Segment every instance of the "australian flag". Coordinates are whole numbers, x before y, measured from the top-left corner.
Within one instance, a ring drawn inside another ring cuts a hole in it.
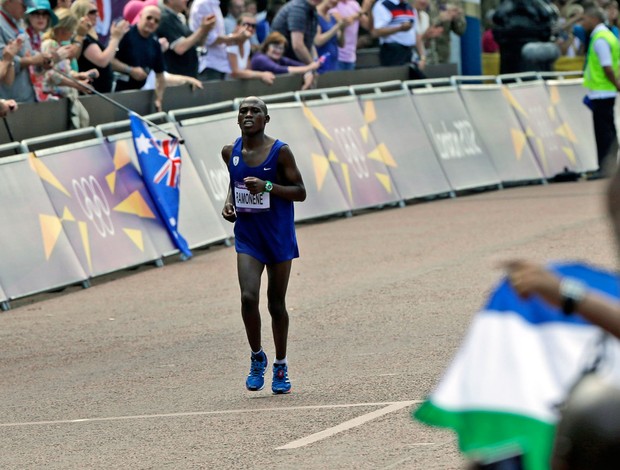
[[[178,139],[173,138],[161,141],[154,138],[144,121],[134,114],[129,113],[133,140],[144,182],[174,243],[185,258],[190,258],[192,254],[186,241],[178,231],[179,191],[181,164],[180,143]]]

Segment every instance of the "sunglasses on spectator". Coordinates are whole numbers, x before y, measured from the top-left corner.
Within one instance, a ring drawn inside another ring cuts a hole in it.
[[[160,21],[160,19],[156,17],[150,16],[146,16],[146,20],[148,21],[152,21],[156,23],[159,23]]]
[[[283,51],[285,48],[286,47],[282,44],[271,43],[270,45],[269,43],[269,47],[271,47],[275,50],[279,50]]]
[[[94,15],[98,14],[98,10],[96,9],[92,9],[94,10],[89,10],[87,14],[90,15]]]
[[[50,16],[50,13],[46,10],[39,10],[35,11],[33,11],[33,12],[29,14],[32,16]]]
[[[242,26],[256,28],[256,23],[243,22],[242,25]]]

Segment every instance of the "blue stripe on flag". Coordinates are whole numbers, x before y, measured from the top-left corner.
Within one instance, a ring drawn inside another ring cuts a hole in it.
[[[533,324],[540,324],[550,322],[560,322],[570,324],[591,324],[579,315],[564,315],[559,308],[551,306],[539,297],[535,296],[528,299],[520,299],[506,278],[504,279],[491,297],[484,310],[491,311],[495,314],[518,314],[526,321]],[[550,269],[560,275],[579,279],[590,287],[616,299],[620,298],[620,280],[616,274],[578,263],[562,264],[550,264]]]

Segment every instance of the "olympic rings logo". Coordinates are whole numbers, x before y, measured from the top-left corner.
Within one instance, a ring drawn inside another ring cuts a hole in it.
[[[351,126],[334,128],[335,139],[342,150],[348,162],[359,179],[369,178],[370,173],[367,164],[367,159]]]
[[[104,238],[108,235],[114,235],[115,231],[110,214],[110,208],[107,200],[100,185],[92,174],[88,179],[83,177],[79,180],[73,179],[72,182],[74,194],[79,203],[81,208],[87,219],[91,221],[100,235]]]

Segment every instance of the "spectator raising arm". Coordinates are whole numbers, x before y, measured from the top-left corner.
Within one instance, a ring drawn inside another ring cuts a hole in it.
[[[6,44],[2,52],[2,59],[0,62],[0,81],[10,86],[13,82],[15,77],[15,71],[14,64],[15,56],[21,48],[22,44],[22,39],[18,38]]]
[[[215,27],[216,18],[213,13],[202,18],[200,25],[190,36],[180,38],[176,41],[172,42],[170,49],[179,55],[185,54],[188,50],[197,45],[205,42],[209,33]]]
[[[103,68],[109,65],[114,57],[118,48],[120,42],[123,37],[129,30],[130,25],[127,21],[123,20],[113,24],[110,29],[110,38],[107,47],[103,50],[94,42],[89,44],[83,52],[84,57],[98,67]]]

